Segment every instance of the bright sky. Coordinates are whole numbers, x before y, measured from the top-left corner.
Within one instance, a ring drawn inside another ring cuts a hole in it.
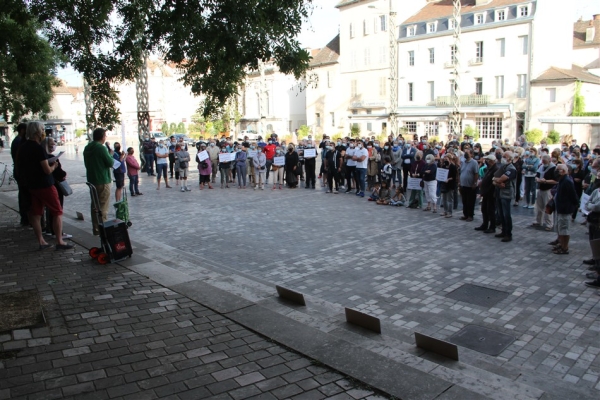
[[[308,20],[304,24],[302,32],[298,38],[303,47],[308,48],[319,48],[323,47],[336,36],[339,31],[339,11],[335,6],[341,0],[312,0],[314,9]],[[600,14],[600,1],[596,0],[568,0],[574,2],[576,11],[572,18],[574,23],[581,15],[585,21],[591,19],[593,14]],[[78,86],[82,85],[80,75],[71,69],[59,70],[58,76],[67,81],[69,85]],[[559,14],[556,18],[560,18]]]

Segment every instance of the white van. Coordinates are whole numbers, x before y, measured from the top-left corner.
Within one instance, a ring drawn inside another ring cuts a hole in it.
[[[248,139],[251,141],[257,141],[259,136],[258,133],[252,130],[243,130],[239,132],[238,137],[239,140],[243,140],[245,136],[248,136]]]

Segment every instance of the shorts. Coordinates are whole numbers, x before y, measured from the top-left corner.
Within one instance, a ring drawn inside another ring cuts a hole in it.
[[[210,175],[199,175],[199,180],[200,184],[205,183],[210,183]]]
[[[63,212],[62,206],[60,204],[58,193],[55,186],[51,186],[43,189],[29,189],[31,196],[31,203],[30,212],[34,215],[42,217],[44,206],[48,209],[53,217],[61,216]]]
[[[120,172],[114,171],[114,176],[116,184],[117,189],[120,189],[124,187],[124,180],[125,174]]]
[[[180,167],[179,171],[179,175],[180,179],[185,178],[187,179],[188,175],[189,168],[181,169]]]
[[[555,226],[555,230],[558,234],[560,236],[569,236],[570,234],[570,228],[572,215],[570,214],[557,214],[556,217]]]
[[[166,163],[159,163],[158,165],[157,163],[156,170],[157,179],[158,181],[161,177],[161,174],[164,179],[167,179],[167,168],[168,164]]]

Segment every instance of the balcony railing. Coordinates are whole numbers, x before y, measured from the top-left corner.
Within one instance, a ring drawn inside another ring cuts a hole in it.
[[[456,59],[455,61],[451,61],[447,62],[444,63],[444,67],[448,69],[449,68],[454,68],[454,67],[457,63]]]
[[[462,106],[488,106],[489,102],[490,95],[465,95],[460,97],[460,102]],[[436,99],[436,107],[446,107],[453,106],[453,96],[438,96]]]
[[[470,60],[469,63],[470,66],[482,65],[483,63],[483,57],[477,57],[475,58]]]

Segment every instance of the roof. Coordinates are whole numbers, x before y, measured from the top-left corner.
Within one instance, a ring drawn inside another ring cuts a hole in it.
[[[163,77],[173,77],[172,73],[168,70],[168,68],[163,62],[155,60],[148,60],[147,63],[147,67],[153,72],[155,71],[154,70],[158,68],[161,72]]]
[[[600,84],[600,77],[590,73],[582,67],[573,64],[571,69],[564,69],[555,67],[551,67],[545,71],[539,76],[531,82],[550,81],[579,81],[587,83]]]
[[[70,91],[65,82],[66,81],[60,80],[60,85],[58,86],[54,86],[53,85],[52,90],[54,94],[59,94],[72,95],[71,91]]]
[[[334,7],[339,8],[356,3],[363,1],[364,0],[342,0]]]
[[[340,54],[340,36],[339,34],[334,38],[322,49],[314,56],[310,62],[310,67],[316,67],[324,65],[336,63],[338,61]]]
[[[451,17],[453,14],[453,0],[442,0],[438,1],[432,1],[422,8],[414,15],[402,23],[404,24],[438,19],[446,17]],[[496,8],[515,4],[526,3],[526,0],[492,0],[488,3],[480,6],[475,6],[476,0],[461,0],[462,10],[461,15],[488,9]]]
[[[594,19],[596,20],[580,21],[574,22],[573,45],[574,48],[578,47],[589,46],[600,46],[600,19]],[[589,26],[590,28],[590,22],[595,28],[595,34],[592,42],[586,42],[586,31]]]

